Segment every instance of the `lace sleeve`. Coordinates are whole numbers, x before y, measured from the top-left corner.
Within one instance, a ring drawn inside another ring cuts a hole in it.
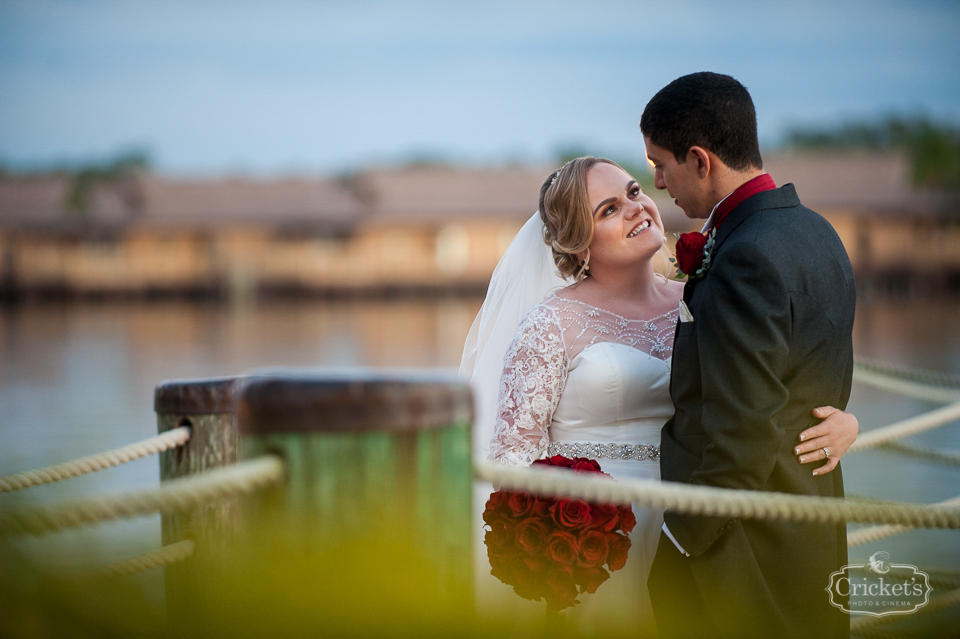
[[[542,456],[549,443],[549,428],[553,414],[565,386],[567,371],[567,360],[561,328],[554,309],[541,305],[529,313],[522,323],[507,352],[501,379],[494,436],[491,443],[490,456],[492,460],[512,465],[528,465]]]

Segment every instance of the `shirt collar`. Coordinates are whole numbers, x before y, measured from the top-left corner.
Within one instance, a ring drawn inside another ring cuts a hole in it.
[[[734,192],[733,190],[722,199],[714,206],[711,212],[703,226],[700,233],[706,234],[713,226],[714,219],[717,211],[721,203],[732,195]]]
[[[729,193],[714,206],[700,233],[708,233],[718,222],[722,223],[726,216],[742,202],[760,192],[777,188],[769,173],[764,172],[741,185]]]

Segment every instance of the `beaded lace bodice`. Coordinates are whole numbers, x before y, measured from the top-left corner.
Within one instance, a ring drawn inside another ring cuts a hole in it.
[[[567,388],[569,375],[581,364],[583,393],[590,395],[589,386],[596,383],[598,375],[610,378],[600,382],[617,388],[618,393],[641,393],[643,389],[622,387],[648,383],[652,378],[658,387],[654,413],[660,419],[669,404],[668,386],[673,337],[678,314],[676,310],[645,320],[631,320],[606,310],[574,300],[553,296],[532,309],[522,322],[506,354],[499,392],[497,418],[490,456],[494,460],[517,465],[526,465],[545,454],[551,441],[550,428],[562,396]],[[601,405],[584,400],[570,401],[567,411],[584,413],[573,420],[582,423],[597,421],[607,424],[637,416],[638,409]],[[588,367],[583,361],[597,347],[612,344],[628,347],[634,351],[606,353],[595,357],[607,359]],[[615,359],[631,359],[629,380],[618,374]],[[609,404],[624,404],[612,399]]]

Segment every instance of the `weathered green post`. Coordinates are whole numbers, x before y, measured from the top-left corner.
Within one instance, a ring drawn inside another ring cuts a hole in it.
[[[161,482],[234,464],[238,458],[239,440],[235,407],[235,391],[240,380],[239,376],[221,378],[173,380],[163,382],[155,388],[154,405],[158,421],[158,432],[164,432],[183,425],[191,427],[191,436],[186,445],[160,453],[160,476]],[[192,510],[162,515],[162,541],[164,545],[189,538],[196,544],[194,554],[187,562],[165,567],[165,582],[168,616],[172,619],[189,619],[198,614],[195,595],[216,575],[237,532],[239,509],[239,499],[224,498]]]
[[[428,372],[410,373],[354,370],[349,372],[252,374],[238,393],[238,414],[243,458],[275,453],[287,462],[288,477],[283,486],[251,496],[244,516],[245,530],[252,532],[243,562],[249,569],[246,585],[256,584],[256,605],[269,613],[269,620],[250,613],[246,629],[261,623],[264,629],[279,633],[346,632],[356,635],[394,633],[398,628],[421,629],[433,634],[472,615],[471,505],[472,471],[470,447],[471,395],[468,385],[452,374]]]

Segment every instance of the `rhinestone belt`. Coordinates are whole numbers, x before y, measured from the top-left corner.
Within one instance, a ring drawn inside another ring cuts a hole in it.
[[[548,445],[548,456],[561,455],[567,457],[582,457],[594,459],[611,459],[634,460],[640,461],[647,460],[655,461],[659,459],[661,448],[657,445],[635,444],[620,444],[612,443],[606,444],[587,442],[553,442]]]

